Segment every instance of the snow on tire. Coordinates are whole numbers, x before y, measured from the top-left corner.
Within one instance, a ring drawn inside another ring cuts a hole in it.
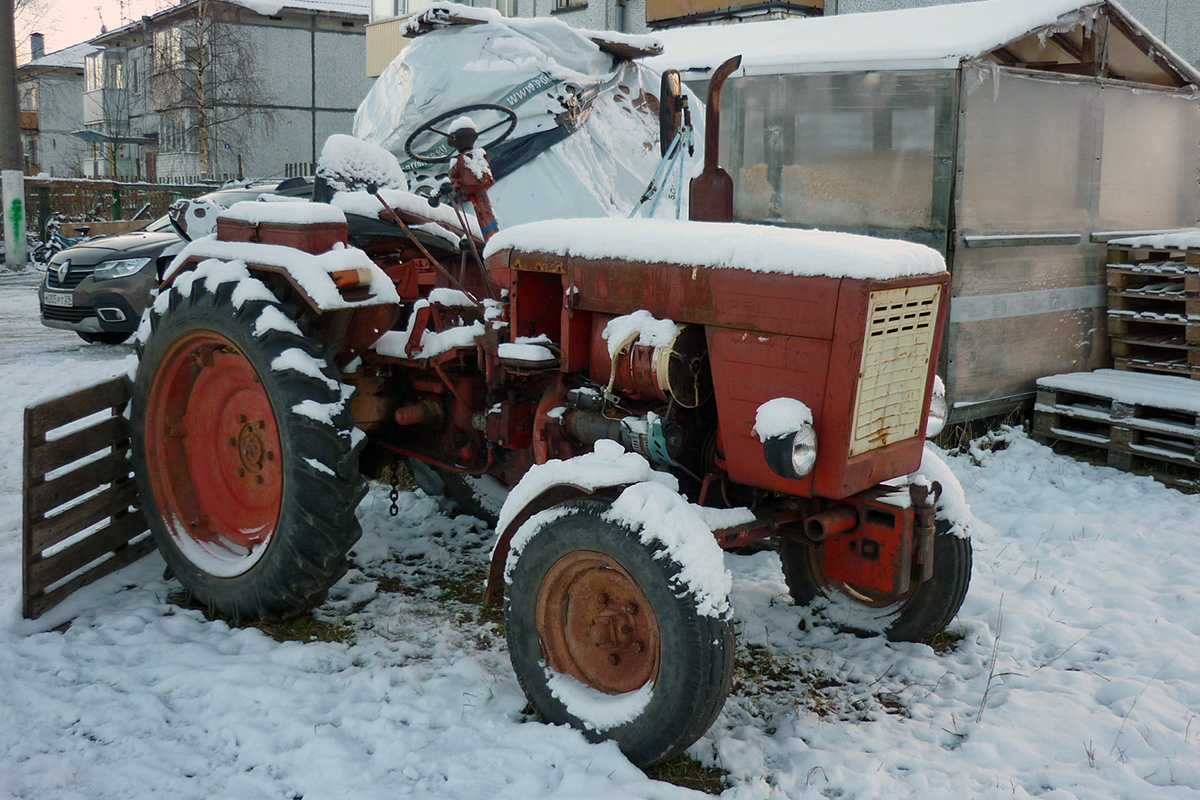
[[[534,515],[519,531],[507,564],[505,605],[507,636],[513,667],[530,702],[547,722],[572,725],[593,741],[613,739],[634,763],[645,766],[673,758],[706,732],[722,708],[731,683],[734,640],[726,598],[713,596],[688,578],[698,571],[689,551],[655,535],[650,528],[613,513],[616,505],[590,499],[569,502]]]
[[[282,619],[300,614],[320,603],[347,568],[347,553],[361,533],[354,509],[367,490],[357,468],[357,448],[348,401],[351,390],[342,384],[322,344],[283,312],[277,298],[241,264],[210,261],[179,277],[146,314],[138,336],[139,361],[131,405],[133,461],[144,510],[161,553],[189,594],[209,609],[239,619]]]

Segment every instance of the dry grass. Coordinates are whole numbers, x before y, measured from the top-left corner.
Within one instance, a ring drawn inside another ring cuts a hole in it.
[[[202,611],[208,619],[223,621],[235,628],[255,628],[279,642],[295,641],[300,642],[329,642],[345,644],[353,644],[356,635],[352,628],[323,620],[317,619],[310,614],[279,622],[256,621],[252,622],[237,620],[215,612],[198,603],[186,592],[178,592],[169,596],[168,601],[182,608]]]
[[[727,771],[716,767],[706,767],[684,754],[666,762],[644,770],[647,776],[654,780],[663,781],[674,785],[715,795],[723,791],[726,787]]]

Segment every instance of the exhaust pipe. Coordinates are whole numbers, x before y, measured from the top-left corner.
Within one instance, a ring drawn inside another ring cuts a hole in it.
[[[724,62],[715,72],[710,82],[707,97],[705,143],[705,165],[701,175],[691,181],[690,189],[689,218],[694,221],[728,222],[733,220],[733,184],[731,176],[719,166],[720,113],[721,91],[726,80],[740,65],[742,56],[738,55]]]
[[[850,531],[858,525],[858,512],[851,506],[841,506],[810,518],[806,521],[804,529],[806,537],[813,542],[820,542],[834,535]]]

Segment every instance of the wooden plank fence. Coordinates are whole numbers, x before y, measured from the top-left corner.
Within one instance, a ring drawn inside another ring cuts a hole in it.
[[[137,489],[130,472],[128,425],[122,414],[129,400],[128,381],[121,377],[25,410],[23,526],[23,612],[26,619],[39,617],[75,591],[141,558],[155,548],[137,501]]]

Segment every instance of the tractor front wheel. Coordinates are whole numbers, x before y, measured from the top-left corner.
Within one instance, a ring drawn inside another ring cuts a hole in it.
[[[303,613],[320,602],[346,569],[348,550],[361,534],[354,509],[366,490],[357,468],[347,395],[321,344],[287,317],[262,284],[246,276],[258,286],[236,292],[240,282],[180,281],[151,315],[152,334],[141,348],[131,410],[134,466],[143,506],[161,553],[189,594],[210,610],[238,619],[283,619]]]
[[[781,540],[780,553],[785,579],[795,604],[808,605],[820,597],[829,603],[824,613],[833,623],[846,630],[864,634],[885,634],[891,641],[927,641],[946,628],[961,607],[969,584],[972,562],[971,540],[952,533],[946,520],[938,519],[934,545],[933,574],[929,580],[914,584],[903,594],[893,595],[835,580],[825,574],[823,546],[791,538]]]
[[[656,541],[644,542],[638,532],[602,516],[608,506],[596,501],[576,501],[547,512],[550,519],[526,542],[508,574],[505,605],[507,637],[514,670],[532,705],[551,723],[572,725],[593,741],[612,739],[637,765],[648,766],[678,755],[708,730],[722,708],[730,686],[734,645],[731,622],[698,613],[696,598],[679,586],[682,568]]]

